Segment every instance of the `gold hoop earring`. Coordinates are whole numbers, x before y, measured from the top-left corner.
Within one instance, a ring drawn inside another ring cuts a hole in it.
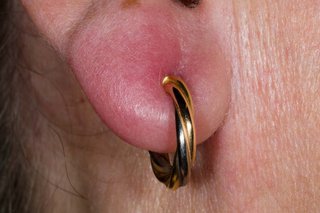
[[[181,78],[171,76],[167,76],[163,79],[162,84],[166,92],[170,95],[173,100],[175,108],[176,135],[177,141],[177,146],[172,166],[170,162],[169,154],[156,153],[149,151],[153,171],[157,179],[171,189],[176,189],[187,184],[190,178],[191,173],[191,169],[196,157],[196,142],[194,122],[194,111],[191,97],[186,85]]]

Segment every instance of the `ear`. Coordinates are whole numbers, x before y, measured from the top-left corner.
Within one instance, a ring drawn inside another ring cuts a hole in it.
[[[141,148],[159,152],[166,152],[175,150],[175,136],[174,107],[172,101],[161,86],[161,82],[164,76],[169,74],[179,76],[184,79],[189,88],[194,101],[195,115],[195,121],[198,143],[203,142],[214,133],[221,124],[227,111],[230,93],[230,77],[229,52],[226,47],[226,40],[222,39],[229,33],[226,22],[223,17],[223,5],[213,5],[208,1],[203,1],[196,7],[191,9],[174,1],[142,0],[109,1],[75,0],[22,0],[22,2],[39,29],[46,38],[68,62],[93,106],[107,126],[127,142]]]

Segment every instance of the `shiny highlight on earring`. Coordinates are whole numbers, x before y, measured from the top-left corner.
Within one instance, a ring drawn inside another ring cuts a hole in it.
[[[177,148],[173,160],[172,166],[170,162],[169,154],[156,153],[149,151],[153,171],[158,180],[166,185],[169,189],[176,189],[187,184],[190,178],[191,172],[191,168],[194,163],[196,156],[196,141],[194,123],[194,110],[191,97],[186,85],[181,78],[170,76],[166,76],[163,80],[162,84],[165,90],[172,98],[175,108],[176,135],[177,143]]]

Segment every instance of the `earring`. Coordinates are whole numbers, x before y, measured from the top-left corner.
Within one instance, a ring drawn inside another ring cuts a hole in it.
[[[194,111],[191,97],[186,85],[181,78],[171,76],[167,76],[163,79],[162,84],[165,90],[172,98],[175,108],[175,116],[176,130],[177,146],[172,166],[170,162],[169,154],[156,153],[149,151],[150,155],[152,169],[157,179],[171,189],[176,189],[187,184],[191,174],[191,169],[196,157],[196,140],[194,124]]]

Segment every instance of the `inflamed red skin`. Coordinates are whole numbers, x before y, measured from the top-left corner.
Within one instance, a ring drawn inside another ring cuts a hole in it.
[[[66,60],[75,74],[87,96],[98,114],[108,127],[125,141],[140,148],[160,152],[174,151],[176,144],[175,140],[174,109],[172,101],[161,86],[162,79],[167,75],[173,75],[181,77],[189,87],[195,105],[195,124],[197,132],[197,143],[201,143],[210,137],[219,127],[222,123],[227,111],[230,95],[230,65],[224,50],[225,46],[217,29],[208,24],[213,15],[206,10],[208,2],[203,2],[194,8],[189,8],[178,2],[170,1],[163,2],[154,0],[150,1],[117,1],[97,2],[71,16],[68,31],[59,33],[66,38],[52,34],[48,26],[42,27],[44,34],[49,33],[48,37],[51,43],[64,54]],[[49,3],[39,3],[50,10],[59,7],[57,2],[54,7]],[[36,12],[30,14],[41,26],[41,21]],[[31,5],[30,1],[25,1],[26,8]],[[56,25],[61,24],[56,20]]]

